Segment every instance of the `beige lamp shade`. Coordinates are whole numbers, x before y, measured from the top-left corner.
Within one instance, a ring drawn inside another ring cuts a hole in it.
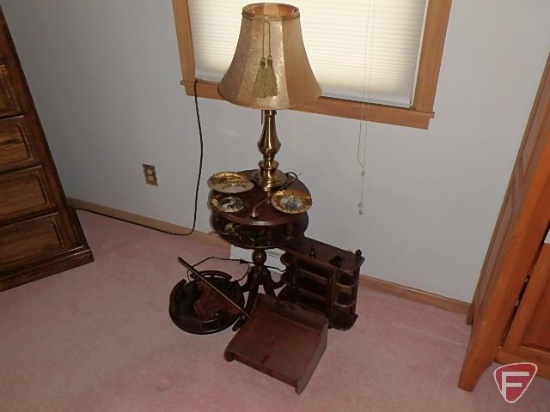
[[[266,110],[274,110],[292,108],[312,101],[321,95],[321,89],[312,71],[303,42],[298,8],[288,4],[270,3],[256,3],[243,7],[241,29],[235,53],[229,68],[219,84],[219,92],[223,98],[237,105]]]

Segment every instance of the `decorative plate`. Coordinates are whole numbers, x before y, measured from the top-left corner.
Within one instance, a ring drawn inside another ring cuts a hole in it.
[[[253,188],[254,186],[253,182],[248,179],[247,177],[242,174],[233,172],[220,172],[213,175],[209,178],[207,183],[210,189],[218,192],[230,194],[235,194],[247,191]]]
[[[244,208],[244,203],[241,198],[234,196],[229,196],[219,199],[212,198],[210,201],[211,206],[218,212],[228,213],[232,213],[240,211]]]
[[[291,189],[286,189],[274,193],[271,199],[272,206],[281,212],[289,214],[298,214],[306,211],[312,206],[312,200],[310,196],[300,191]]]

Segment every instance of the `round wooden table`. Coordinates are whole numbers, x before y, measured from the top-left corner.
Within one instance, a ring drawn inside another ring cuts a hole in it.
[[[244,204],[243,208],[236,212],[223,212],[211,207],[211,225],[218,235],[233,245],[242,248],[252,250],[252,261],[254,265],[249,272],[246,282],[243,288],[243,292],[249,292],[245,308],[249,314],[253,307],[258,294],[259,287],[263,286],[265,293],[274,297],[277,288],[282,286],[282,282],[274,282],[269,269],[265,266],[266,256],[266,249],[284,247],[293,239],[303,235],[308,225],[308,217],[306,212],[292,214],[279,211],[271,204],[271,198],[276,191],[267,192],[256,184],[251,190],[235,194],[222,193],[211,191],[209,197],[209,205],[213,200],[218,201],[228,196],[235,196],[241,199]],[[284,188],[299,191],[310,197],[310,192],[302,182],[297,178]],[[252,180],[253,170],[239,172]]]

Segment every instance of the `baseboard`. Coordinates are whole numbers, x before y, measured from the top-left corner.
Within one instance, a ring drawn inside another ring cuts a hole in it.
[[[469,311],[470,305],[469,303],[424,291],[372,277],[364,275],[362,275],[360,279],[360,285],[364,287],[397,296],[406,299],[419,302],[424,304],[460,314],[467,315]]]
[[[103,215],[120,220],[147,227],[174,235],[181,236],[185,236],[190,232],[190,228],[154,219],[140,215],[108,207],[91,202],[73,198],[67,198],[67,202],[70,207],[79,210],[83,210]],[[214,234],[205,233],[196,230],[188,236],[192,239],[198,241],[227,250],[229,256],[230,245],[224,240]]]
[[[361,286],[425,304],[461,314],[467,315],[469,310],[470,304],[465,302],[446,297],[375,278],[370,276],[362,275],[360,279]],[[84,210],[140,225],[176,235],[186,235],[191,230],[185,227],[169,223],[124,211],[104,206],[94,203],[73,198],[67,198],[68,205],[72,208]],[[227,250],[228,256],[230,251],[230,245],[224,240],[214,234],[195,231],[189,237],[195,240]]]

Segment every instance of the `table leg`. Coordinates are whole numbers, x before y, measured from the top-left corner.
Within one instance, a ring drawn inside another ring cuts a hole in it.
[[[249,272],[246,282],[242,287],[242,292],[248,292],[247,301],[245,307],[245,311],[251,313],[256,301],[259,291],[259,287],[262,286],[266,294],[275,297],[275,290],[282,285],[282,282],[276,282],[272,279],[270,271],[265,265],[267,255],[264,249],[254,249],[252,256],[252,261],[254,265]],[[233,330],[240,328],[246,319],[242,317],[233,325]]]

